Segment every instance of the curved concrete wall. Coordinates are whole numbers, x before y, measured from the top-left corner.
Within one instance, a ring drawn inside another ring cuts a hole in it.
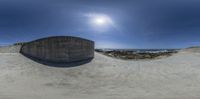
[[[93,58],[94,56],[94,42],[92,41],[77,37],[65,36],[59,36],[55,37],[51,37],[39,39],[34,41],[30,42],[27,43],[22,46],[20,52],[25,55],[28,56],[41,60],[52,62],[65,62],[63,63],[70,62],[79,61]]]

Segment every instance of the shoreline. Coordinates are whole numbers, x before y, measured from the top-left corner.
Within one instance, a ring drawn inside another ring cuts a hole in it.
[[[99,49],[95,51],[97,52],[107,56],[119,59],[128,60],[137,60],[152,59],[159,59],[164,57],[168,57],[174,54],[178,53],[178,50],[172,50],[174,49],[166,50],[167,49],[159,50],[127,50],[129,51],[125,50],[118,50],[112,49],[114,50],[107,50]]]

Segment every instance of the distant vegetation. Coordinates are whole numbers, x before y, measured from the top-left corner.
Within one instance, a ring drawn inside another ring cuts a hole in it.
[[[17,43],[12,44],[14,45],[22,45],[27,43],[25,42],[21,42]]]

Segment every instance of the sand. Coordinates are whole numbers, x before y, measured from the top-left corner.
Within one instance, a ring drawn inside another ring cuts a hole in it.
[[[178,53],[166,58],[151,60],[139,60],[135,61],[131,60],[123,60],[111,58],[97,53],[95,53],[95,58],[89,63],[80,66],[67,68],[62,68],[52,67],[38,63],[23,56],[15,51],[11,53],[7,52],[1,52],[0,48],[0,99],[200,99],[200,54],[199,49],[191,50],[183,50]]]

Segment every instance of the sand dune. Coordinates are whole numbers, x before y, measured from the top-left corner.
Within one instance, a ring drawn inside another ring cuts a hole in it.
[[[176,54],[172,56],[160,59],[152,60],[146,60],[128,61],[111,58],[97,53],[95,53],[95,58],[89,63],[80,66],[68,68],[62,68],[52,67],[45,65],[40,64],[34,61],[27,58],[13,50],[9,54],[9,50],[5,54],[5,49],[0,48],[0,99],[199,99],[200,97],[200,57],[200,53],[198,48],[194,49],[189,49],[183,50]]]
[[[16,45],[12,46],[13,45],[9,46],[0,46],[0,53],[19,53],[21,46],[22,45],[18,45],[14,46]]]

